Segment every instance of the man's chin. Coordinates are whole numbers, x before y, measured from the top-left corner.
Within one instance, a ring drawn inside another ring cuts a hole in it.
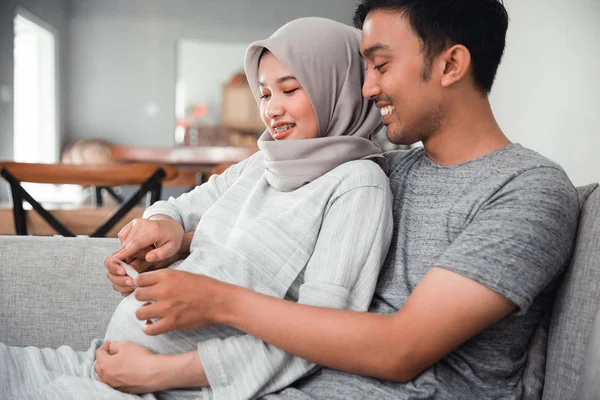
[[[406,132],[399,131],[398,129],[394,129],[391,124],[387,126],[386,138],[387,136],[388,141],[396,145],[406,145],[404,146],[412,145],[420,141],[420,139],[414,137]]]

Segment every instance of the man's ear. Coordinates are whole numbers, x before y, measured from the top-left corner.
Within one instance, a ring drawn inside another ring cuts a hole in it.
[[[441,79],[441,83],[442,87],[448,87],[463,79],[468,73],[471,67],[471,56],[469,51],[464,45],[454,45],[441,54],[440,61],[444,62],[444,70]]]

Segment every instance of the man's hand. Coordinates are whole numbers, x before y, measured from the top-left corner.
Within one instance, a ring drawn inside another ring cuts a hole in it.
[[[472,337],[515,310],[517,306],[503,296],[480,283],[457,273],[434,266],[420,282],[402,308],[395,314],[386,315],[310,306],[272,297],[230,284],[226,284],[200,275],[187,274],[162,280],[158,275],[165,273],[186,274],[182,272],[164,270],[140,275],[137,279],[144,286],[135,290],[138,300],[160,300],[155,304],[139,308],[136,314],[140,320],[165,316],[166,319],[145,327],[146,334],[157,334],[168,330],[200,328],[212,323],[224,324],[240,330],[303,359],[334,369],[396,382],[407,382]],[[179,301],[170,302],[168,297],[172,296]],[[183,285],[179,289],[173,282]],[[180,289],[182,294],[173,294]]]
[[[177,270],[166,269],[147,273],[138,276],[136,280],[137,288],[135,292],[136,299],[140,301],[155,302],[139,308],[135,315],[140,321],[159,318],[159,321],[144,326],[144,332],[149,335],[155,335],[175,330],[199,329],[215,323],[214,317],[220,305],[219,296],[220,289],[225,286],[231,286],[206,276]]]
[[[130,342],[114,342],[106,341],[102,345],[96,352],[96,362],[94,366],[94,370],[98,375],[98,380],[122,392],[135,394],[156,392],[163,389],[158,385],[159,365],[159,356],[154,354],[144,347],[140,345]]]

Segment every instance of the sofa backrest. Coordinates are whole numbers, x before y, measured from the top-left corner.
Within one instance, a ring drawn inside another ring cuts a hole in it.
[[[67,343],[77,350],[87,349],[92,339],[102,338],[114,309],[122,298],[111,286],[106,278],[106,271],[103,261],[106,256],[119,248],[119,239],[16,236],[5,236],[0,238],[0,342],[8,345],[19,346],[58,347]]]
[[[597,311],[595,322],[588,343],[585,360],[581,370],[579,381],[577,387],[577,393],[575,398],[579,400],[596,400],[600,399],[600,306],[598,313]]]
[[[582,206],[576,244],[570,266],[563,276],[552,311],[549,322],[543,400],[575,400],[577,388],[583,365],[590,336],[600,301],[600,190],[597,184],[578,189]]]

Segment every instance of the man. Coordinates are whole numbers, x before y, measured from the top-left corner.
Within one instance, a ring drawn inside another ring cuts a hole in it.
[[[355,24],[363,30],[361,53],[368,63],[363,95],[378,102],[390,141],[400,144],[423,143],[423,149],[389,153],[391,186],[395,196],[393,241],[369,313],[325,309],[274,299],[201,276],[190,276],[166,270],[138,276],[136,298],[157,303],[138,310],[138,319],[163,318],[145,330],[152,335],[168,330],[198,328],[214,323],[230,325],[301,357],[328,367],[269,398],[315,399],[519,399],[523,390],[521,380],[528,342],[549,305],[557,277],[568,263],[575,235],[579,209],[576,191],[560,167],[539,155],[509,141],[495,121],[488,98],[504,48],[508,17],[500,0],[361,0],[356,9]]]

